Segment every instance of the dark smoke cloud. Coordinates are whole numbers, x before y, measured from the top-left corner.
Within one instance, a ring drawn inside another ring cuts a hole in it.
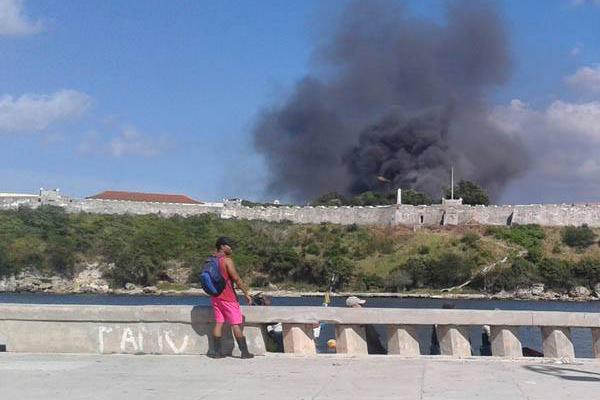
[[[356,2],[346,9],[330,38],[314,50],[318,65],[314,72],[298,82],[291,96],[284,103],[263,112],[258,119],[254,132],[256,148],[265,156],[270,172],[269,192],[303,200],[311,199],[325,192],[334,191],[352,194],[370,190],[384,190],[377,177],[382,176],[391,181],[394,187],[414,188],[438,197],[443,186],[448,184],[449,168],[454,166],[457,177],[478,182],[490,192],[493,198],[500,193],[508,181],[522,172],[528,165],[528,157],[521,143],[496,130],[488,120],[487,94],[509,77],[510,65],[508,39],[500,17],[489,3],[459,2],[449,6],[445,25],[413,19],[395,2]]]

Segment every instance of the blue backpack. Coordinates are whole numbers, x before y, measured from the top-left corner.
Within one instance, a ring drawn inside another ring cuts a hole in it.
[[[215,256],[212,256],[208,258],[203,267],[203,269],[200,275],[200,282],[203,289],[209,295],[214,297],[218,296],[222,293],[226,286],[226,281],[223,277],[221,273],[219,262],[219,258]]]

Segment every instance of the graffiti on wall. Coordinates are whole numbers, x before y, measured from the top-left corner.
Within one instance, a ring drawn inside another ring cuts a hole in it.
[[[154,329],[148,330],[145,326],[137,327],[128,327],[100,326],[98,329],[98,352],[102,354],[106,352],[134,353],[162,353],[181,354],[185,353],[190,341],[189,335],[179,335],[168,329]]]

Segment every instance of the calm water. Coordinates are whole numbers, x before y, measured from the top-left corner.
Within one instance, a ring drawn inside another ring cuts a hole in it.
[[[579,312],[600,312],[600,302],[586,302],[582,303],[549,301],[479,300],[463,300],[399,298],[370,298],[364,307],[395,308],[441,308],[443,304],[448,303],[453,304],[456,309],[482,309],[554,311]],[[79,295],[25,294],[11,294],[1,293],[0,298],[0,303],[45,304],[78,304],[101,305],[209,305],[209,299],[205,297],[183,296]],[[572,336],[577,357],[588,358],[593,357],[591,346],[592,341],[591,330],[587,329],[572,329]],[[278,297],[273,299],[273,306],[320,306],[324,298],[318,297]],[[529,347],[541,351],[541,333],[539,328],[523,327],[520,332],[523,346]],[[422,353],[429,354],[431,327],[420,327],[418,331]],[[478,354],[481,343],[481,329],[474,326],[471,330],[471,340],[474,354]],[[333,326],[324,326],[319,342],[320,351],[325,351],[325,342],[334,336]],[[340,297],[332,297],[332,306],[345,306],[345,298]],[[382,342],[385,342],[385,331],[381,329]]]

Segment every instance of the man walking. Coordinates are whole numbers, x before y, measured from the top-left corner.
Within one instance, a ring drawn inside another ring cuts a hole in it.
[[[219,237],[216,243],[216,256],[218,260],[221,273],[226,283],[225,288],[222,293],[217,296],[211,297],[211,301],[215,320],[215,325],[213,331],[213,337],[214,347],[213,352],[209,352],[208,356],[212,358],[223,358],[224,356],[222,349],[222,335],[224,322],[231,325],[233,333],[241,353],[241,357],[245,359],[254,358],[253,354],[249,352],[246,340],[243,334],[243,318],[238,300],[233,285],[234,282],[238,288],[242,290],[248,303],[251,304],[252,300],[248,288],[242,280],[237,272],[233,261],[231,257],[234,245],[232,240],[227,237]]]

